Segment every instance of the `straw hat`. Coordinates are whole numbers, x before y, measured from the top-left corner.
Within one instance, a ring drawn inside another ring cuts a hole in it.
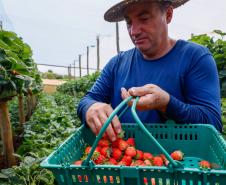
[[[176,8],[182,5],[188,1],[190,0],[124,0],[119,3],[113,6],[108,10],[107,11],[104,15],[104,19],[109,22],[115,22],[122,21],[124,18],[124,13],[123,15],[125,8],[126,8],[132,4],[134,3],[152,1],[166,2],[170,2],[173,7]]]

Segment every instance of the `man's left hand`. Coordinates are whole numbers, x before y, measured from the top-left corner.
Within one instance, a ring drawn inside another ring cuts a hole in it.
[[[124,88],[121,89],[121,93],[122,99],[125,99],[130,96],[135,96],[133,97],[139,96],[140,98],[137,104],[137,107],[135,107],[139,110],[158,110],[162,112],[165,112],[170,99],[170,95],[165,91],[158,86],[153,84],[148,84],[141,87],[133,87],[128,90],[127,90]],[[133,100],[128,104],[131,106]]]

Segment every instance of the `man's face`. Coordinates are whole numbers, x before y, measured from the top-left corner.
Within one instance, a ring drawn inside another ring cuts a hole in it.
[[[170,21],[169,22],[169,17],[167,14],[167,10],[161,10],[158,3],[153,2],[151,3],[144,2],[144,3],[135,4],[130,6],[130,7],[125,10],[125,19],[127,26],[128,31],[133,43],[143,54],[151,57],[153,55],[161,49],[161,45],[166,40],[164,39],[168,39],[168,34],[167,25]]]

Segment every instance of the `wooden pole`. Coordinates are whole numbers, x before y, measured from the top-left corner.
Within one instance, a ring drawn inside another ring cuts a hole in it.
[[[76,79],[76,69],[75,65],[76,61],[74,59],[74,79]]]
[[[1,131],[1,135],[3,143],[3,152],[5,156],[6,159],[6,163],[7,167],[11,167],[14,165],[16,165],[16,160],[14,155],[13,154],[14,152],[13,141],[11,127],[7,102],[3,101],[1,102],[0,103],[0,119]]]
[[[27,114],[26,112],[27,116],[26,114],[26,120],[29,120],[32,114],[32,109],[31,96],[29,92],[26,97],[27,105]]]
[[[100,42],[99,37],[98,35],[96,39],[97,41],[97,71],[99,71],[100,67],[100,51],[99,46],[100,48]]]
[[[24,126],[23,125],[25,122],[24,105],[23,102],[23,95],[18,95],[18,99],[19,113],[19,120],[20,126]]]
[[[79,74],[80,78],[82,76],[81,71],[81,54],[79,54],[79,72],[80,76]]]
[[[89,46],[87,46],[87,75],[89,75]]]

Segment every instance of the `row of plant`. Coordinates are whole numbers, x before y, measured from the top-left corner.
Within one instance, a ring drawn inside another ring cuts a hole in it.
[[[16,155],[21,162],[19,166],[15,166],[12,168],[2,170],[0,174],[0,184],[8,185],[15,184],[19,185],[26,184],[38,185],[39,184],[46,185],[50,185],[55,184],[53,175],[47,170],[40,168],[40,162],[47,156],[74,131],[78,127],[82,125],[77,115],[76,111],[80,98],[73,95],[69,95],[63,91],[63,94],[60,90],[52,96],[44,94],[39,97],[39,102],[36,109],[31,118],[24,126],[24,131],[23,142],[16,152]],[[97,77],[97,72],[95,74],[88,76],[82,78],[76,81],[67,83],[74,84],[80,84],[84,86],[82,89],[76,88],[73,91],[75,94],[83,96],[92,85],[95,81]],[[11,111],[9,111],[14,113],[12,117],[16,121],[17,114],[15,114],[15,103],[11,104]],[[16,122],[12,124],[14,125],[14,131],[18,127]],[[89,83],[86,84],[85,85],[84,81]],[[63,84],[59,89],[62,89]]]
[[[32,52],[31,48],[27,44],[23,42],[22,38],[18,37],[15,33],[7,31],[0,30],[0,117],[1,115],[0,123],[2,131],[1,133],[1,137],[3,145],[3,150],[6,163],[5,165],[9,167],[16,164],[15,156],[13,155],[14,151],[10,120],[8,108],[8,103],[13,97],[18,96],[18,104],[19,120],[21,127],[25,121],[25,117],[26,115],[30,116],[36,104],[35,94],[41,91],[41,78],[37,68],[37,66],[32,58]],[[28,110],[25,114],[24,102],[24,97],[26,97],[27,107]]]
[[[21,145],[16,152],[17,156],[20,161],[19,165],[12,168],[2,170],[0,174],[0,184],[10,185],[13,184],[22,185],[26,184],[33,185],[50,185],[54,184],[54,178],[52,174],[47,170],[40,168],[40,162],[47,156],[56,148],[69,136],[74,132],[79,123],[76,124],[75,119],[71,116],[75,113],[75,108],[73,110],[61,103],[68,101],[74,104],[73,99],[57,93],[56,97],[62,101],[58,105],[54,96],[43,94],[39,97],[39,102],[36,109],[31,118],[24,126],[24,137],[23,141]],[[65,97],[65,100],[62,99]]]
[[[57,88],[58,92],[60,92],[64,94],[67,94],[73,96],[77,96],[75,97],[80,98],[84,96],[88,89],[89,90],[95,82],[97,78],[98,78],[100,73],[98,71],[90,75],[85,76],[76,80],[65,83]]]

